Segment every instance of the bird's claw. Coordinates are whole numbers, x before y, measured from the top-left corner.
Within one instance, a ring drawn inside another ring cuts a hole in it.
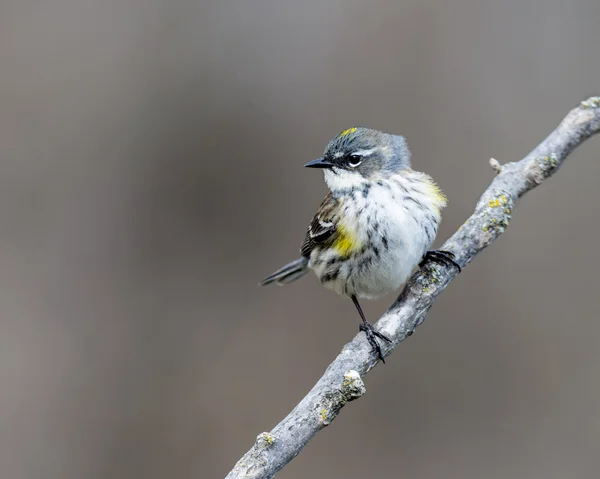
[[[376,354],[379,359],[385,364],[384,357],[380,346],[376,338],[378,338],[391,343],[391,339],[379,332],[375,330],[373,326],[368,322],[360,324],[359,330],[365,332],[367,339],[373,350]]]
[[[444,250],[430,250],[425,253],[423,258],[419,264],[419,267],[423,267],[428,260],[430,261],[437,262],[443,264],[447,266],[455,266],[460,274],[462,270],[461,266],[453,259],[456,257],[454,253]]]

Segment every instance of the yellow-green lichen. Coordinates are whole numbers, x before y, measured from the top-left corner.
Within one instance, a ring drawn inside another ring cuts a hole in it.
[[[541,158],[544,162],[548,164],[550,168],[554,168],[558,165],[558,160],[557,156],[553,153],[552,154],[544,156]]]
[[[317,412],[321,423],[326,426],[330,424],[337,415],[339,411],[345,404],[347,402],[343,394],[338,388],[325,394],[318,406]]]
[[[595,108],[600,107],[600,96],[595,96],[581,102],[581,106],[584,108]]]
[[[366,389],[362,380],[359,373],[355,370],[351,370],[344,373],[344,378],[342,384],[342,395],[346,401],[351,401],[360,397],[366,393]]]
[[[271,433],[267,432],[263,432],[257,436],[256,443],[257,447],[263,449],[272,446],[275,442],[275,438]]]
[[[417,277],[418,279],[418,283],[423,293],[429,293],[435,289],[434,286],[442,283],[442,278],[441,273],[443,266],[436,262],[427,262],[421,270],[421,274]]]
[[[508,202],[506,195],[501,195],[497,197],[492,199],[488,202],[488,206],[492,208],[494,208],[506,205]]]
[[[337,388],[325,393],[317,406],[315,411],[318,416],[321,423],[325,426],[329,425],[335,418],[343,406],[349,401],[356,399],[364,394],[366,390],[363,382],[358,372],[351,369],[345,373],[342,379],[341,387],[338,390]]]
[[[483,232],[489,233],[490,232],[496,232],[503,233],[505,229],[508,225],[511,219],[510,214],[512,210],[512,197],[507,194],[501,193],[502,194],[497,194],[491,199],[487,203],[491,210],[488,217],[482,227]]]
[[[503,216],[499,218],[491,218],[489,222],[482,227],[483,232],[496,231],[503,233],[505,229],[508,225],[510,220],[510,216]]]

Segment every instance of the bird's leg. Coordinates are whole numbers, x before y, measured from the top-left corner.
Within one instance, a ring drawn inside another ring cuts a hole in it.
[[[460,265],[454,260],[455,254],[449,251],[443,250],[430,250],[425,253],[418,267],[423,267],[425,263],[429,260],[430,261],[437,262],[443,264],[447,266],[453,266],[457,268],[459,273],[462,271]]]
[[[355,295],[352,295],[351,297],[354,304],[357,309],[362,320],[359,330],[365,332],[367,339],[373,350],[377,355],[380,360],[385,363],[384,357],[379,344],[376,338],[379,338],[388,342],[392,342],[388,337],[377,331],[374,328],[367,320],[357,299]]]

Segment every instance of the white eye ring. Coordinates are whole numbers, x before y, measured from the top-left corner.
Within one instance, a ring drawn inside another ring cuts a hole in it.
[[[358,167],[363,161],[363,158],[357,155],[351,155],[348,160],[348,163],[347,163],[349,167],[354,168]]]

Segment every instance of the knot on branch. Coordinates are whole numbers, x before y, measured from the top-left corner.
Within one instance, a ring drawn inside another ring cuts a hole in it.
[[[267,432],[263,432],[257,436],[256,443],[257,450],[258,449],[265,449],[272,446],[275,442],[275,438],[271,433]]]
[[[363,381],[358,372],[354,370],[350,370],[344,374],[344,379],[342,385],[342,394],[346,397],[347,401],[351,401],[358,398],[362,396],[366,393],[366,388]]]
[[[366,393],[366,388],[358,372],[351,370],[344,374],[341,389],[335,389],[325,393],[317,407],[320,421],[323,426],[329,425],[337,416],[342,407],[348,402],[352,401],[362,396]]]
[[[489,163],[496,173],[497,174],[501,173],[502,169],[502,165],[499,162],[499,161],[493,158],[490,158]]]
[[[268,432],[263,432],[257,436],[256,441],[253,447],[237,462],[232,471],[238,477],[250,478],[263,477],[268,464],[264,452],[274,446],[276,441],[274,436]]]

